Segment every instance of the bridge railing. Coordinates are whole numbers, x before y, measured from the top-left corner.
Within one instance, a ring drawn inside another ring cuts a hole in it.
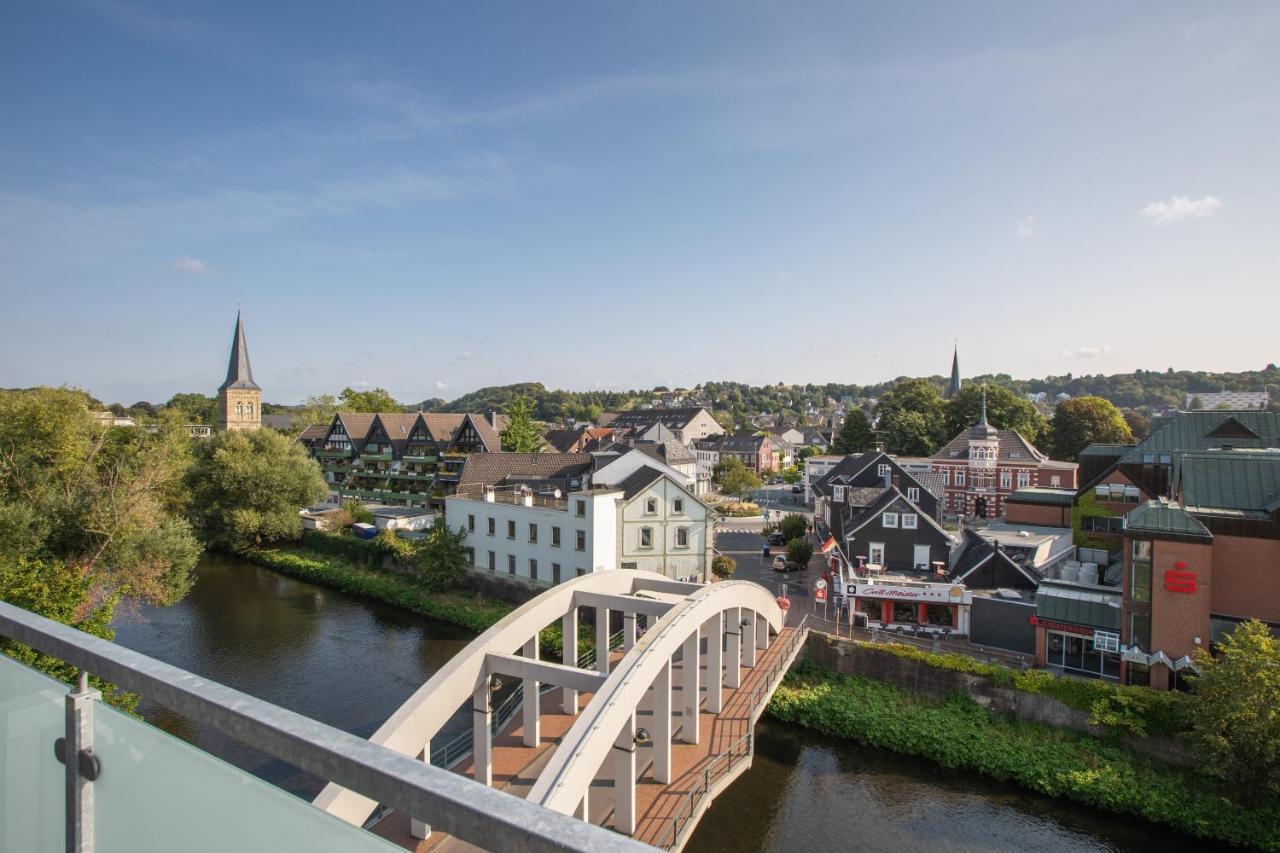
[[[750,727],[748,733],[720,752],[710,756],[700,777],[688,792],[670,820],[670,825],[654,846],[668,850],[676,846],[693,826],[701,805],[719,783],[727,777],[732,778],[732,771],[745,760],[749,761],[754,751],[754,729]],[[752,691],[748,709],[748,720],[754,720],[761,701],[772,695],[774,681],[790,664],[797,649],[804,641],[807,634],[807,615],[787,638],[781,651],[773,657],[759,685]]]
[[[23,785],[0,787],[0,821],[11,849],[126,850],[141,852],[182,849],[199,853],[241,848],[369,851],[388,850],[386,842],[101,702],[101,693],[89,688],[89,672],[307,772],[413,815],[421,815],[445,833],[488,849],[532,851],[639,851],[647,848],[630,839],[428,765],[422,761],[1,601],[0,635],[80,669],[80,684],[69,694],[61,683],[0,654],[0,730],[0,764]]]

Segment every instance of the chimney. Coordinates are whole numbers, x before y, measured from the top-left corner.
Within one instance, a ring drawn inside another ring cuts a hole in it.
[[[490,426],[496,430],[498,427],[498,419],[496,411],[490,410],[486,416]]]
[[[900,489],[900,476],[897,474],[893,474],[891,479],[893,487]]]
[[[890,488],[893,484],[892,469],[888,469],[883,476],[883,485],[885,489]]]

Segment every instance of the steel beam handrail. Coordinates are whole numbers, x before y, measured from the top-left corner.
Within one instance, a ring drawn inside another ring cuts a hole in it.
[[[476,782],[202,677],[0,601],[0,634],[128,689],[196,721],[209,724],[239,741],[303,770],[423,819],[449,834],[482,847],[507,850],[556,851],[642,851],[650,848],[632,839]]]

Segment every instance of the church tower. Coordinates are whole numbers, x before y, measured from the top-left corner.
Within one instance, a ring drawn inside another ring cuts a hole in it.
[[[958,343],[953,353],[953,361],[950,381],[945,394],[945,399],[952,399],[959,393],[961,386],[960,370],[958,364]]]
[[[241,315],[238,310],[226,379],[218,390],[218,428],[222,430],[235,430],[254,429],[261,426],[261,389],[253,380]]]

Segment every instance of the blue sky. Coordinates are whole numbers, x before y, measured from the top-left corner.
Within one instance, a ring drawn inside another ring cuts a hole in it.
[[[874,382],[900,374],[944,373],[958,337],[964,373],[1075,374],[1150,368],[1249,369],[1280,359],[1280,50],[1280,3],[559,3],[207,4],[50,0],[6,5],[0,13],[0,296],[0,386],[71,383],[124,403],[216,388],[223,374],[237,299],[243,302],[255,373],[269,400],[288,402],[348,385],[383,385],[403,400],[456,396],[480,386],[528,380],[577,389],[689,385],[701,380]]]

